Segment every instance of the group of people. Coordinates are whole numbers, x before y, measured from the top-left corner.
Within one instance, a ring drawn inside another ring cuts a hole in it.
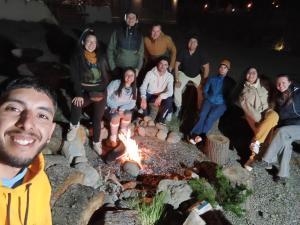
[[[70,125],[66,140],[72,141],[75,137],[79,126],[82,109],[88,105],[93,104],[93,149],[100,155],[102,154],[101,137],[101,122],[105,114],[108,118],[110,125],[110,136],[106,143],[114,148],[117,144],[118,133],[126,133],[132,118],[134,109],[141,108],[143,112],[149,111],[149,104],[155,105],[159,110],[155,121],[164,123],[168,115],[173,112],[173,102],[175,106],[175,114],[181,109],[182,93],[190,80],[197,87],[199,99],[202,95],[202,85],[204,99],[199,115],[199,119],[189,134],[189,141],[195,145],[203,140],[215,121],[219,119],[232,104],[238,105],[244,112],[245,117],[254,134],[250,144],[251,156],[244,166],[251,171],[262,144],[272,129],[274,134],[271,142],[262,158],[269,166],[279,161],[278,179],[289,177],[289,163],[292,152],[292,142],[300,139],[300,90],[285,73],[276,77],[276,95],[272,96],[269,88],[263,84],[255,67],[250,67],[245,73],[243,84],[237,102],[232,102],[232,93],[237,83],[227,74],[231,68],[231,62],[225,59],[220,62],[217,75],[209,76],[209,64],[198,48],[198,38],[192,35],[185,49],[176,54],[176,48],[171,38],[161,32],[161,25],[153,24],[150,37],[142,37],[136,26],[138,22],[137,15],[131,12],[126,14],[125,21],[126,25],[112,34],[107,52],[99,52],[97,38],[94,31],[90,29],[84,31],[79,40],[79,46],[71,61],[71,77],[74,95],[72,99]],[[2,90],[0,99],[0,224],[51,224],[50,199],[51,188],[44,170],[44,160],[41,151],[50,140],[55,124],[53,120],[57,106],[55,96],[51,90],[39,81],[32,78],[21,78],[11,82]],[[138,75],[142,76],[141,71],[146,68],[147,73],[138,88],[136,83]]]
[[[197,36],[190,37],[187,47],[177,54],[175,45],[170,36],[163,34],[161,24],[152,24],[150,36],[143,37],[137,27],[138,21],[137,15],[133,11],[125,14],[124,25],[112,33],[106,52],[101,51],[98,47],[98,40],[95,33],[92,29],[86,29],[79,39],[78,47],[71,60],[70,67],[74,95],[72,99],[70,126],[66,140],[71,141],[75,138],[79,126],[82,109],[93,103],[93,148],[100,156],[102,153],[101,138],[101,122],[104,116],[110,121],[110,136],[106,143],[113,148],[117,146],[118,133],[127,131],[128,126],[131,122],[133,110],[140,109],[143,115],[149,114],[152,107],[159,108],[154,122],[165,123],[166,119],[172,117],[174,101],[177,113],[181,110],[182,94],[188,81],[192,81],[198,89],[200,85],[202,75],[207,79],[209,70],[209,64],[198,49],[198,40]],[[173,72],[175,73],[175,84]]]

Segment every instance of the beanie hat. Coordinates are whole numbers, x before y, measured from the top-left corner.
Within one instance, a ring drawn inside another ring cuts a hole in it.
[[[230,69],[231,65],[230,61],[226,59],[223,59],[220,63],[220,65],[224,65],[229,69]]]

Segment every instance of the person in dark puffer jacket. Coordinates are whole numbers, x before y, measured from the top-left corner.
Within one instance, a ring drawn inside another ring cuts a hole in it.
[[[134,68],[137,76],[143,65],[144,49],[143,35],[139,31],[137,26],[138,22],[138,18],[136,13],[130,11],[125,14],[125,22],[123,26],[119,29],[114,31],[111,36],[107,50],[108,61],[110,69],[112,72],[112,79],[121,79],[122,71],[125,68],[130,67]]]
[[[276,105],[275,109],[279,115],[279,119],[278,128],[275,135],[264,156],[263,160],[269,164],[276,163],[279,158],[279,170],[275,181],[280,181],[280,180],[285,182],[285,178],[289,177],[289,162],[291,158],[292,152],[292,142],[300,139],[300,88],[294,85],[290,79],[288,75],[282,74],[277,76],[276,82],[276,86],[278,93],[276,100]],[[266,167],[271,169],[271,164]]]
[[[77,52],[73,56],[71,60],[71,78],[73,85],[74,96],[72,100],[70,128],[67,135],[67,140],[71,141],[75,139],[79,126],[79,122],[82,110],[82,108],[90,104],[93,104],[93,149],[100,155],[102,154],[102,150],[100,138],[101,127],[101,123],[106,103],[106,88],[108,84],[108,78],[107,73],[108,67],[104,56],[100,55],[97,42],[97,39],[94,31],[90,29],[86,29],[82,34],[79,40],[79,47]]]

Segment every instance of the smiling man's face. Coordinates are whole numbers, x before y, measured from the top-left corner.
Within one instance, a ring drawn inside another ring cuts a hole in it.
[[[13,167],[20,168],[30,165],[34,158],[39,154],[50,139],[56,124],[53,121],[55,110],[53,103],[49,96],[32,88],[19,88],[11,91],[1,100],[0,105],[0,163],[9,165]]]

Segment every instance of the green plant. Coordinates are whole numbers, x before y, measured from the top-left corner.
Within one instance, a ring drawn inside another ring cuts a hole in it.
[[[211,205],[215,206],[216,204],[216,192],[212,186],[203,178],[199,178],[201,179],[193,179],[188,181],[188,183],[191,187],[193,191],[193,192],[196,196],[197,200],[204,200],[208,201]]]
[[[136,200],[132,200],[130,204],[138,211],[138,217],[142,225],[154,225],[160,218],[164,210],[164,202],[166,194],[166,192],[159,192],[161,193],[157,193],[153,199],[152,203],[146,203],[140,200],[134,199]]]
[[[241,208],[241,204],[245,202],[248,196],[252,194],[252,191],[248,189],[245,185],[237,185],[234,187],[231,185],[229,180],[224,175],[220,167],[218,167],[216,173],[217,181],[214,185],[217,195],[216,194],[216,199],[221,206],[226,210],[232,211],[234,213],[238,216],[242,216],[245,212],[245,211],[246,210]]]

